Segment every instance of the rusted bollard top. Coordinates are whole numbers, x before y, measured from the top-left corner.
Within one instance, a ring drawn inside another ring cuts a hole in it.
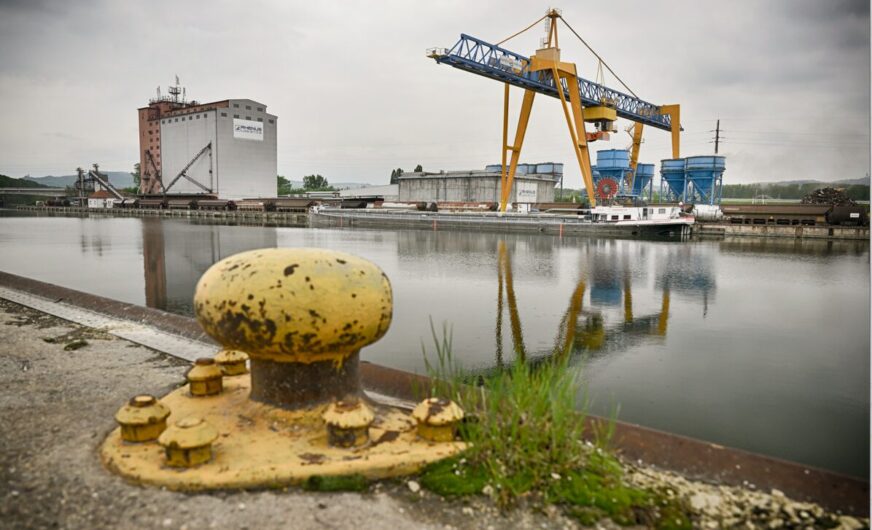
[[[346,253],[314,248],[283,248],[254,250],[234,255],[218,262],[205,272],[197,284],[194,300],[196,317],[204,330],[226,348],[244,350],[254,360],[265,360],[283,363],[310,363],[332,361],[338,364],[361,348],[378,340],[388,331],[392,316],[392,293],[389,280],[379,267],[368,261]]]

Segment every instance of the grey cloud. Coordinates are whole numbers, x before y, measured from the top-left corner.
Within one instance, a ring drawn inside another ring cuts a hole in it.
[[[868,19],[870,14],[870,3],[865,0],[825,0],[827,1],[805,2],[798,2],[782,3],[786,12],[795,14],[800,17],[819,18],[841,19],[847,17],[856,17]]]
[[[65,3],[55,0],[0,0],[0,12],[5,14],[19,12],[51,12],[63,5]]]
[[[0,1],[0,95],[10,110],[0,125],[0,174],[59,173],[94,161],[111,170],[127,170],[137,159],[136,109],[178,73],[190,96],[202,101],[245,96],[265,102],[279,117],[279,172],[296,178],[315,171],[335,180],[385,182],[392,168],[423,163],[431,169],[477,167],[499,160],[502,90],[498,83],[435,64],[422,53],[430,46],[451,46],[462,32],[497,41],[540,17],[544,8],[518,0],[498,3],[388,1],[378,7],[356,2],[217,1],[212,2]],[[564,15],[644,99],[659,103],[682,103],[683,155],[709,152],[708,131],[720,115],[727,130],[752,132],[727,134],[728,182],[754,181],[763,167],[770,179],[861,177],[869,167],[869,150],[855,145],[869,138],[869,5],[861,1],[724,2],[715,4],[688,0],[652,3],[618,0],[607,10],[564,5]],[[567,164],[567,186],[578,186],[580,180],[557,101],[538,97],[523,158],[530,161],[551,157]],[[593,77],[597,65],[567,31],[560,37],[565,59],[577,61],[583,77]],[[668,134],[648,130],[641,157],[652,162],[669,156]],[[537,27],[506,45],[526,55],[535,50],[542,29]],[[626,147],[627,136],[620,132],[611,143],[594,145],[594,149]],[[521,92],[513,91],[513,116],[517,111]]]

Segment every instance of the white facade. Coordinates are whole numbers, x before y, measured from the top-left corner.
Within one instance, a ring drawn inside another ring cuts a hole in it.
[[[399,200],[403,202],[431,201],[442,202],[464,202],[468,203],[497,202],[501,199],[501,176],[500,172],[482,171],[454,171],[442,173],[406,173],[399,177]],[[508,199],[509,203],[522,203],[553,202],[555,194],[555,187],[559,182],[559,176],[550,174],[516,174]]]
[[[165,186],[169,186],[177,176],[206,146],[212,144],[187,168],[186,175],[200,183],[202,188],[182,177],[170,188],[169,193],[207,193],[206,189],[224,199],[275,197],[277,193],[277,116],[266,113],[266,105],[247,99],[229,100],[227,107],[195,111],[161,119],[161,135],[162,177]]]

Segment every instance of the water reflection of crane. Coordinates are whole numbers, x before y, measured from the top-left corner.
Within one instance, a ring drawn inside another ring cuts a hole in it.
[[[670,291],[668,287],[662,289],[660,311],[642,316],[633,315],[631,282],[627,281],[624,285],[623,296],[623,321],[607,327],[601,311],[595,311],[582,314],[582,321],[577,324],[576,338],[573,345],[576,352],[594,355],[616,350],[623,350],[640,343],[661,341],[667,334],[670,302]]]
[[[500,240],[498,248],[498,285],[496,335],[497,366],[503,365],[503,351],[502,334],[504,309],[508,310],[513,350],[516,360],[523,362],[535,362],[550,358],[566,357],[575,354],[603,352],[620,349],[649,340],[661,341],[667,332],[670,301],[670,290],[668,281],[662,285],[660,310],[653,314],[640,316],[634,315],[631,275],[625,263],[622,284],[612,285],[613,275],[592,275],[591,301],[607,305],[619,305],[623,294],[623,322],[608,327],[600,309],[583,310],[584,295],[587,287],[586,273],[582,272],[570,296],[568,306],[561,319],[551,351],[537,355],[535,359],[528,359],[528,351],[524,343],[523,331],[515,293],[511,258],[504,242]],[[617,297],[612,293],[616,287]]]
[[[696,251],[693,246],[682,245],[666,247],[668,251],[666,258],[665,265],[661,267],[662,271],[657,280],[657,285],[662,288],[669,289],[678,294],[702,297],[703,317],[707,316],[709,302],[713,298],[715,290],[715,281],[713,273],[713,266],[710,254]]]
[[[635,313],[633,304],[632,283],[629,271],[625,268],[621,285],[617,288],[618,298],[610,303],[604,303],[600,300],[600,308],[592,308],[588,311],[581,311],[579,315],[580,319],[575,321],[575,337],[568,352],[594,355],[616,350],[623,350],[640,343],[662,341],[667,332],[670,302],[670,290],[667,284],[661,291],[661,304],[658,312],[640,316]],[[603,305],[622,305],[624,319],[618,323],[607,325],[602,309]],[[592,287],[591,297],[593,302],[594,292]]]
[[[503,293],[505,289],[508,307],[515,358],[522,362],[526,362],[526,349],[524,345],[523,332],[518,311],[512,272],[511,259],[506,249],[505,241],[500,240],[498,244],[498,305],[496,327],[496,348],[497,364],[502,366],[503,360],[502,333],[503,303]]]

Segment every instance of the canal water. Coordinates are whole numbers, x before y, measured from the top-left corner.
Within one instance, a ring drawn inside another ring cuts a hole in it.
[[[685,243],[443,231],[332,229],[217,225],[170,219],[33,217],[0,211],[0,270],[124,301],[188,315],[196,279],[215,261],[243,250],[266,247],[321,247],[358,254],[378,264],[392,280],[395,302],[393,325],[385,338],[362,351],[362,359],[404,370],[424,372],[422,348],[433,352],[431,327],[451,326],[455,356],[470,370],[486,372],[521,355],[532,361],[551,354],[557,345],[571,343],[573,367],[581,372],[593,413],[607,414],[617,407],[622,420],[859,476],[869,475],[870,258],[868,242],[841,242],[741,239]]]

